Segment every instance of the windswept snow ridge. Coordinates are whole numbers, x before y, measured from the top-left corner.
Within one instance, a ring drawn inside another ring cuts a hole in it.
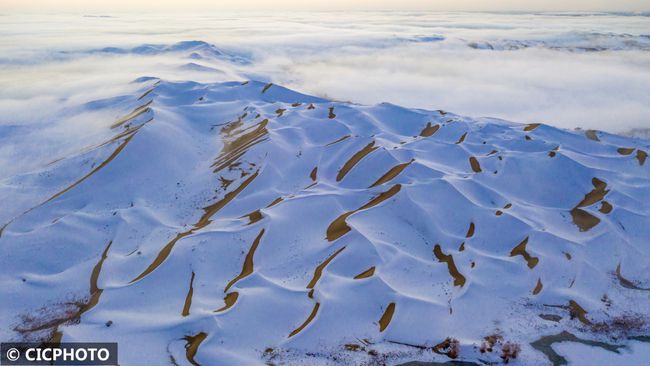
[[[119,341],[121,365],[360,364],[394,364],[413,360],[560,364],[567,359],[552,344],[567,341],[612,352],[627,348],[629,342],[647,340],[650,309],[650,200],[649,142],[591,130],[570,132],[541,124],[522,125],[493,119],[471,119],[441,111],[407,109],[389,104],[370,106],[333,102],[257,81],[205,84],[141,78],[142,90],[136,95],[96,102],[96,107],[123,108],[125,115],[112,123],[100,140],[31,172],[3,179],[0,192],[3,204],[13,213],[0,228],[1,339],[64,341]]]
[[[534,47],[561,51],[580,52],[593,52],[633,50],[646,51],[650,50],[650,35],[640,35],[609,33],[581,32],[568,32],[568,33],[542,37],[535,37],[538,39],[500,39],[469,42],[468,46],[475,49],[492,50],[518,50]]]
[[[88,54],[114,54],[123,55],[127,54],[140,55],[161,55],[173,53],[181,53],[186,54],[189,52],[189,58],[197,60],[206,59],[224,59],[234,63],[245,64],[250,62],[242,57],[229,55],[218,49],[215,45],[202,41],[195,40],[193,41],[182,41],[170,45],[156,44],[146,44],[132,48],[107,47],[102,49],[89,51]]]

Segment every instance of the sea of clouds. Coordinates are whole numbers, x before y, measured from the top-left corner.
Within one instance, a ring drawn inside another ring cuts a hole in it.
[[[650,128],[650,18],[649,14],[565,13],[513,14],[499,13],[357,13],[326,13],[220,14],[114,14],[0,15],[0,160],[13,159],[15,169],[7,168],[2,176],[27,169],[41,156],[51,155],[53,146],[67,146],[94,133],[94,127],[106,127],[118,114],[94,113],[91,107],[81,110],[77,106],[89,101],[132,93],[138,86],[130,82],[144,75],[176,80],[215,81],[255,79],[277,83],[299,91],[337,100],[368,104],[388,102],[409,107],[446,110],[465,115],[496,117],[524,123],[541,122],[564,128],[590,128],[625,134]],[[208,54],[188,56],[195,44],[173,46],[188,40],[199,40],[215,46],[198,46]]]

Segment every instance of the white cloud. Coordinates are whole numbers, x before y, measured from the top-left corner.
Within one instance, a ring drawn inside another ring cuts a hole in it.
[[[210,15],[119,15],[109,18],[82,17],[77,15],[25,16],[4,16],[0,26],[0,136],[3,144],[0,154],[0,161],[12,161],[12,172],[16,173],[37,167],[41,160],[36,155],[46,157],[70,150],[112,122],[113,114],[73,119],[70,109],[88,101],[132,93],[135,86],[129,82],[140,76],[155,76],[177,80],[215,81],[236,79],[247,76],[268,80],[308,93],[368,104],[385,101],[411,107],[448,110],[460,114],[497,117],[522,122],[543,122],[565,128],[594,128],[618,133],[650,127],[650,16],[580,15],[570,16],[455,13],[298,13],[250,15],[234,14]],[[251,64],[232,63],[228,60],[188,59],[186,53],[149,56],[133,54],[116,55],[88,52],[106,47],[129,48],[144,44],[171,44],[186,40],[205,40],[228,52],[251,59]],[[226,73],[201,72],[201,66],[182,67],[189,62],[222,70]],[[469,46],[472,42],[488,47],[521,49],[508,51],[475,49]],[[590,47],[606,50],[599,52],[585,52]]]
[[[572,53],[541,49],[497,52],[466,49],[445,49],[431,45],[410,44],[405,46],[377,49],[338,50],[306,57],[268,57],[260,67],[269,72],[278,82],[308,93],[325,94],[336,99],[367,103],[386,101],[406,106],[433,109],[443,109],[462,114],[497,117],[523,122],[542,122],[565,128],[581,127],[623,132],[633,128],[650,127],[647,117],[650,113],[650,53],[643,51],[592,53]]]

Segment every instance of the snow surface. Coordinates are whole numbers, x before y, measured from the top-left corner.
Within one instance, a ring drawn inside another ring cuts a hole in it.
[[[647,344],[627,338],[648,336],[650,309],[650,179],[649,142],[596,131],[567,131],[544,125],[524,125],[493,119],[473,119],[442,111],[408,109],[386,103],[370,106],[331,101],[303,94],[275,85],[256,81],[207,83],[169,81],[146,77],[135,81],[136,92],[77,106],[64,116],[91,113],[117,116],[81,139],[83,145],[30,171],[3,177],[0,187],[2,230],[0,237],[0,340],[119,341],[121,365],[370,364],[455,360],[535,365],[552,364],[543,351],[545,343],[577,365],[588,355],[610,355],[612,349],[647,353]]]

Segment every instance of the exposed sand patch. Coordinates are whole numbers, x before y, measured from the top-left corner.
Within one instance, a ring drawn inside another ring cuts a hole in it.
[[[331,242],[341,237],[352,229],[347,224],[345,220],[351,215],[359,211],[373,207],[390,198],[399,192],[401,188],[401,184],[396,184],[388,190],[380,194],[358,209],[346,213],[340,216],[329,225],[326,235],[327,240]]]
[[[357,164],[366,156],[380,147],[375,146],[375,141],[373,141],[367,145],[362,149],[355,153],[349,160],[345,162],[343,166],[339,171],[336,178],[337,182],[342,180],[356,164]]]
[[[264,93],[275,84],[271,83],[267,83],[269,84],[266,84],[262,90],[262,93]]]
[[[648,157],[648,153],[642,150],[638,149],[637,152],[636,157],[640,165],[642,166],[644,165],[646,160]]]
[[[469,162],[472,169],[475,173],[479,173],[482,171],[481,168],[481,167],[478,161],[475,157],[474,158],[473,156],[469,158]]]
[[[373,267],[371,267],[367,270],[355,276],[354,279],[361,279],[368,278],[374,275],[375,269],[374,265]]]
[[[634,148],[618,148],[617,151],[619,154],[624,155],[629,155],[636,149]]]
[[[608,202],[606,201],[602,201],[601,203],[601,207],[599,210],[601,213],[608,214],[613,210],[613,206]]]
[[[587,231],[594,227],[600,223],[600,219],[580,208],[590,206],[598,202],[602,201],[609,192],[607,189],[607,183],[595,177],[592,180],[593,190],[586,194],[582,201],[579,202],[570,212],[574,224],[578,227],[580,231]],[[611,209],[611,205],[605,202],[601,208],[601,212],[608,213]]]
[[[263,219],[263,215],[259,209],[257,210],[252,212],[242,217],[246,217],[249,219],[249,223],[246,225],[250,225],[255,223]]]
[[[184,338],[186,342],[185,348],[186,350],[186,358],[192,365],[197,366],[202,366],[195,361],[195,357],[201,344],[207,337],[207,333],[203,332],[197,334],[192,336],[185,336]]]
[[[214,311],[215,312],[222,312],[232,307],[236,302],[238,298],[239,294],[238,292],[231,292],[226,294],[223,300],[224,300],[224,306]]]
[[[525,259],[529,268],[532,269],[538,264],[540,258],[531,256],[526,250],[526,246],[528,242],[529,238],[527,236],[523,241],[514,248],[512,250],[510,254],[511,257],[515,256],[520,255]]]
[[[311,180],[315,182],[317,179],[317,173],[318,167],[314,167],[310,174],[310,176]]]
[[[193,288],[193,284],[195,277],[195,273],[196,272],[192,271],[188,291],[185,300],[183,309],[181,313],[181,315],[185,317],[189,315],[192,302],[193,293],[194,289]]]
[[[585,131],[585,134],[588,139],[595,141],[600,141],[599,137],[597,135],[597,131],[593,130],[589,130]]]
[[[424,127],[420,133],[421,138],[422,137],[429,137],[436,133],[439,130],[440,126],[439,124],[433,125],[429,121],[425,127]]]
[[[543,288],[543,286],[542,282],[540,278],[538,278],[536,285],[532,292],[533,295],[536,295],[540,293]]]
[[[443,262],[447,264],[448,269],[449,273],[454,280],[454,286],[459,286],[461,287],[465,285],[466,279],[459,271],[456,266],[451,254],[447,255],[443,253],[441,248],[439,244],[436,244],[433,251],[435,256],[439,262]]]
[[[413,159],[406,163],[399,164],[393,167],[383,175],[376,181],[371,185],[367,188],[370,188],[389,182],[397,176],[407,167],[415,160]]]
[[[344,246],[336,251],[332,254],[324,261],[315,268],[313,276],[306,288],[309,289],[313,289],[321,277],[324,269],[333,259],[343,251],[346,247]]]
[[[136,108],[130,113],[123,117],[118,120],[111,125],[110,128],[113,129],[117,128],[134,119],[143,114],[151,111],[150,106],[153,102],[152,100]]]
[[[395,311],[396,305],[393,301],[387,307],[385,311],[379,320],[380,332],[382,332],[387,328],[391,321],[393,317]]]
[[[307,318],[299,327],[294,330],[289,334],[289,338],[294,336],[299,333],[312,322],[314,318],[315,318],[320,307],[320,303],[315,303],[315,304],[311,312]]]
[[[223,293],[227,293],[230,288],[235,284],[242,279],[247,277],[253,273],[254,269],[254,263],[253,261],[255,252],[259,245],[262,237],[266,229],[262,229],[253,242],[245,258],[242,269],[239,275],[232,279],[226,286]]]
[[[337,143],[347,139],[351,137],[350,135],[347,135],[340,138],[325,145],[326,147],[329,146],[333,145]]]
[[[608,192],[610,191],[606,189],[607,183],[597,178],[593,178],[592,182],[594,189],[585,195],[584,199],[580,202],[578,204],[576,207],[586,207],[596,203],[602,200]]]
[[[523,130],[527,132],[530,131],[532,131],[539,127],[542,124],[538,123],[533,123],[525,126]]]
[[[333,119],[336,118],[336,114],[334,112],[334,107],[329,107],[328,113],[328,117],[329,119]]]
[[[470,237],[474,236],[475,230],[475,225],[472,221],[469,226],[468,230],[465,237],[468,238],[472,238]]]
[[[591,229],[600,223],[600,219],[596,217],[584,210],[577,208],[575,208],[570,211],[572,218],[573,223],[578,227],[580,231],[587,231]]]

